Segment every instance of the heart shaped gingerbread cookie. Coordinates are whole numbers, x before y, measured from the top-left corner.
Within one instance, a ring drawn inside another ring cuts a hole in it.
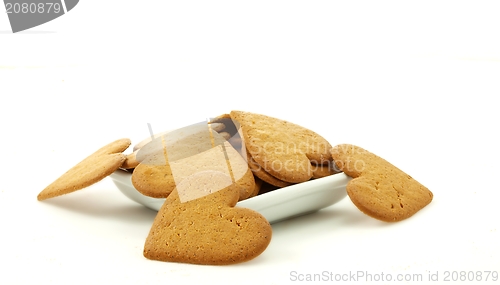
[[[122,152],[126,150],[130,145],[131,143],[130,139],[123,138],[115,141],[101,148],[74,166],[49,185],[38,194],[37,199],[41,201],[47,199],[70,193],[87,187],[101,180],[119,168],[127,158]]]
[[[268,221],[260,214],[250,209],[235,207],[238,200],[240,191],[238,185],[232,182],[231,176],[217,171],[203,171],[185,178],[167,198],[155,219],[145,243],[143,254],[148,259],[163,261],[210,265],[222,265],[238,263],[250,260],[261,254],[269,245],[272,235],[272,229]],[[180,201],[182,196],[193,196],[199,198],[189,199],[185,202]]]
[[[230,116],[241,131],[241,136],[244,144],[249,154],[255,162],[266,172],[279,180],[289,183],[298,183],[307,181],[313,177],[314,165],[322,165],[331,163],[331,159],[330,152],[331,146],[328,141],[313,131],[303,127],[287,121],[264,115],[240,111],[231,111]]]
[[[427,205],[433,200],[433,193],[427,188],[413,178],[384,159],[364,149],[354,145],[343,144],[335,146],[331,150],[332,156],[338,168],[344,172],[345,174],[354,178],[347,184],[346,188],[348,195],[354,204],[363,212],[372,217],[383,221],[392,222],[400,221],[410,217]]]

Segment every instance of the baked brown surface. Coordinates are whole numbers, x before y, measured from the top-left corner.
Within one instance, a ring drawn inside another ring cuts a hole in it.
[[[333,162],[332,163],[328,163],[320,165],[312,164],[312,178],[321,178],[336,174],[341,172],[336,166]]]
[[[292,185],[292,183],[280,180],[277,178],[271,175],[267,172],[259,165],[258,165],[248,152],[246,152],[247,154],[247,159],[248,165],[255,177],[257,177],[263,181],[274,186],[282,188],[287,186]]]
[[[354,178],[348,183],[346,188],[348,195],[354,204],[363,212],[372,217],[383,221],[392,222],[400,221],[410,217],[431,202],[433,198],[433,193],[427,188],[407,174],[384,159],[364,149],[354,145],[346,144],[342,144],[332,148],[331,153],[336,165],[347,175]]]
[[[181,182],[181,187],[174,190],[167,198],[155,219],[145,242],[143,254],[146,258],[155,260],[210,265],[224,265],[238,263],[250,260],[262,253],[269,245],[272,235],[272,229],[268,221],[260,214],[252,210],[235,207],[238,200],[240,191],[237,184],[232,184],[221,190],[214,190],[230,181],[230,177],[222,173],[214,171],[196,173]],[[182,202],[177,189],[187,189],[191,192],[201,192],[198,199]]]
[[[259,195],[260,192],[263,184],[264,182],[259,178],[254,176],[255,183],[255,187],[254,190],[248,198],[251,198],[256,196]]]
[[[84,159],[61,176],[49,185],[38,194],[37,199],[41,201],[47,199],[70,193],[87,187],[101,180],[116,170],[122,165],[126,158],[126,157],[122,152],[126,150],[130,145],[131,143],[130,139],[123,138],[115,141],[103,147]]]
[[[137,150],[127,155],[126,154],[126,158],[122,165],[121,164],[120,168],[127,169],[134,169],[139,163],[136,158],[136,156]]]
[[[287,121],[264,115],[240,111],[231,111],[230,116],[240,128],[244,145],[256,163],[262,167],[266,172],[280,180],[292,183],[298,183],[306,181],[313,177],[313,172],[311,163],[318,164],[323,164],[331,160],[330,152],[331,146],[323,137],[311,130]]]

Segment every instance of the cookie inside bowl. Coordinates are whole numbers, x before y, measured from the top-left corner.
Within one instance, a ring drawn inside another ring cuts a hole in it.
[[[236,206],[252,209],[260,213],[271,223],[314,212],[332,205],[343,199],[346,195],[346,184],[352,179],[343,173],[339,173],[325,177],[311,180],[306,182],[295,184],[264,193],[238,202]],[[132,173],[122,170],[117,170],[109,176],[121,192],[130,199],[151,209],[157,211],[161,208],[165,200],[164,198],[153,198],[142,194],[135,189],[131,181]]]

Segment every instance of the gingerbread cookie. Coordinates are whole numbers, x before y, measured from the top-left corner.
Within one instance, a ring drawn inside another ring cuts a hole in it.
[[[179,185],[167,198],[155,219],[145,243],[143,253],[146,258],[155,260],[210,265],[223,265],[239,263],[255,258],[263,252],[269,244],[272,236],[272,229],[268,221],[261,214],[249,209],[235,207],[238,200],[240,191],[238,185],[231,182],[232,178],[224,173],[214,171],[204,171],[185,178]],[[181,202],[181,191],[189,191],[183,195],[194,195],[200,198]],[[231,184],[220,190],[220,188],[229,183]]]
[[[134,169],[139,163],[136,158],[136,155],[138,150],[135,151],[127,155],[126,154],[126,158],[122,165],[121,164],[120,168],[127,169]]]
[[[271,175],[267,172],[259,165],[254,160],[247,151],[247,159],[248,165],[255,177],[257,177],[263,181],[267,183],[280,188],[292,185],[292,183],[280,180],[277,178]]]
[[[254,190],[248,198],[251,198],[256,196],[259,195],[260,192],[264,183],[262,180],[257,177],[254,176],[255,183],[255,187]]]
[[[132,175],[132,183],[137,190],[147,196],[158,198],[166,198],[182,180],[201,171],[217,171],[226,173],[233,177],[235,183],[239,185],[241,190],[240,196],[241,200],[248,198],[252,193],[255,187],[254,178],[246,162],[234,148],[216,132],[212,131],[205,123],[190,126],[170,132],[155,139],[141,148],[137,154],[137,159],[140,163],[136,166]]]
[[[244,144],[254,161],[263,168],[266,172],[280,180],[291,183],[298,183],[307,181],[313,177],[313,173],[312,164],[323,164],[331,162],[330,150],[331,146],[328,141],[313,131],[287,121],[264,115],[240,111],[231,111],[230,116],[241,131]]]
[[[334,146],[331,150],[332,156],[336,164],[345,174],[354,178],[348,183],[346,188],[348,195],[354,204],[363,212],[372,217],[383,221],[392,222],[400,221],[410,217],[431,202],[433,198],[433,193],[428,189],[410,176],[384,159],[357,146],[346,144]]]
[[[127,158],[122,152],[126,150],[130,145],[131,143],[130,139],[119,139],[103,147],[92,154],[73,167],[40,192],[37,197],[39,201],[70,193],[87,187],[101,180],[119,168]]]
[[[317,164],[312,164],[312,177],[315,178],[321,178],[342,172],[336,167],[337,166],[333,163],[325,163],[327,164],[315,165]]]

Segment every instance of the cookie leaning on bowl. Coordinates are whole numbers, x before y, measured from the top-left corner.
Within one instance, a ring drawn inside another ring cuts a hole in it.
[[[66,194],[85,188],[103,179],[122,166],[127,157],[122,152],[124,151],[129,147],[131,143],[130,139],[124,138],[115,141],[104,146],[80,162],[58,178],[39,193],[37,197],[40,201]]]
[[[384,159],[358,146],[348,144],[336,145],[331,150],[331,154],[338,168],[353,179],[347,184],[346,189],[349,197],[359,210],[372,217],[387,222],[394,222],[403,220],[410,217],[430,203],[433,198],[433,194],[429,189],[401,170]]]

